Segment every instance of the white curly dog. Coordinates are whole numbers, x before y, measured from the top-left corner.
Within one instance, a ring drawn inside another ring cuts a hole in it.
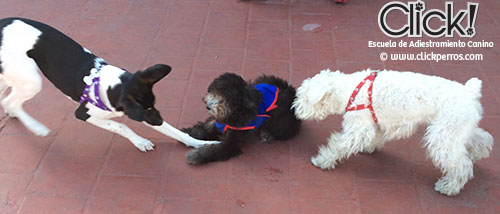
[[[483,111],[480,102],[482,81],[476,78],[472,78],[463,84],[435,76],[430,76],[411,72],[383,71],[373,71],[369,69],[351,74],[345,74],[339,71],[333,72],[325,70],[313,77],[306,79],[298,89],[296,98],[293,104],[298,119],[311,119],[322,120],[332,114],[343,114],[342,131],[331,135],[326,146],[320,146],[318,155],[311,159],[313,164],[322,169],[333,169],[337,162],[359,152],[370,153],[376,150],[380,150],[387,141],[404,138],[411,136],[420,125],[427,125],[425,136],[425,145],[428,151],[427,155],[431,158],[435,166],[440,168],[444,176],[435,183],[435,190],[449,196],[458,194],[468,180],[473,177],[473,163],[482,158],[488,157],[493,144],[493,138],[489,133],[478,127]]]

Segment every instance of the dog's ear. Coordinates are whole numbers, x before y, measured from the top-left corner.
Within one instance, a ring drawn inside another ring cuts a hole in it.
[[[307,99],[309,103],[314,104],[318,103],[326,94],[328,89],[324,85],[320,84],[311,84],[310,89],[310,93],[308,93],[308,95]]]
[[[140,77],[142,81],[149,85],[153,85],[154,84],[170,73],[171,69],[172,68],[168,65],[162,64],[157,64],[153,66],[152,66],[141,72],[141,73]]]
[[[130,119],[140,122],[144,121],[145,116],[144,114],[144,110],[140,104],[133,100],[129,98],[123,98],[118,101],[116,109],[119,111],[123,111]]]

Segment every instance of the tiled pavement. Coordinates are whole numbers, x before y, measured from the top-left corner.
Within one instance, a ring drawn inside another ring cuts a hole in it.
[[[490,157],[475,163],[475,178],[467,184],[459,196],[447,197],[434,192],[433,185],[441,174],[426,157],[421,139],[423,130],[409,139],[389,143],[382,151],[371,155],[356,155],[330,171],[321,171],[310,164],[310,157],[316,153],[317,146],[325,143],[330,131],[340,130],[341,116],[332,116],[323,122],[305,122],[300,136],[286,143],[246,145],[242,156],[223,162],[194,167],[187,164],[184,157],[189,148],[125,118],[120,119],[141,135],[152,139],[157,145],[155,152],[141,153],[123,138],[76,120],[73,115],[76,104],[69,101],[45,80],[43,92],[25,105],[29,112],[53,130],[50,136],[43,138],[33,136],[17,121],[0,114],[0,213],[285,213],[500,213],[500,148],[494,148]],[[168,122],[178,127],[185,127],[207,116],[200,99],[212,79],[223,72],[236,72],[248,78],[254,78],[261,73],[272,74],[288,79],[297,87],[303,79],[327,68],[351,72],[369,67],[406,70],[442,76],[462,82],[476,75],[483,80],[483,104],[485,111],[481,125],[496,138],[500,139],[500,25],[500,2],[496,0],[474,0],[480,3],[474,41],[493,41],[494,48],[458,48],[454,49],[422,48],[368,48],[367,41],[389,41],[376,24],[377,11],[388,1],[374,0],[351,0],[345,5],[334,4],[331,0],[276,0],[245,2],[234,0],[17,0],[1,0],[0,17],[19,16],[40,20],[56,27],[111,63],[132,70],[142,69],[153,63],[165,63],[173,66],[173,72],[154,87],[158,101],[157,105]],[[485,60],[461,62],[454,61],[382,62],[378,56],[383,51],[390,53],[417,53],[421,51],[445,53],[483,53]],[[427,1],[427,8],[444,8],[444,1]],[[466,1],[455,1],[455,8],[465,8]],[[396,23],[403,18],[391,17]]]

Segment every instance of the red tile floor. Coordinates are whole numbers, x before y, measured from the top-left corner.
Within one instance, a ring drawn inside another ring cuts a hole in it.
[[[409,139],[389,143],[382,151],[369,155],[356,155],[330,171],[322,171],[310,165],[310,157],[316,153],[317,146],[325,143],[330,132],[340,130],[341,116],[333,116],[322,122],[305,122],[299,136],[286,143],[246,145],[242,156],[227,161],[200,166],[189,166],[183,157],[189,149],[175,141],[128,119],[121,119],[139,134],[153,140],[157,146],[155,152],[141,153],[123,138],[76,120],[73,115],[76,104],[69,101],[45,80],[43,92],[24,105],[29,112],[53,130],[50,136],[43,138],[33,136],[17,121],[0,114],[0,213],[273,213],[500,213],[500,148],[495,147],[489,158],[476,162],[474,170],[475,176],[457,197],[446,197],[434,191],[432,186],[441,174],[425,156],[422,140],[423,129]],[[166,63],[173,66],[173,72],[154,87],[158,101],[157,105],[168,122],[180,129],[208,116],[200,99],[213,78],[224,72],[235,72],[251,79],[262,73],[277,75],[290,81],[295,85],[325,68],[339,69],[348,73],[367,68],[407,70],[446,77],[463,83],[470,77],[477,76],[483,80],[483,103],[485,111],[481,125],[496,138],[500,139],[500,29],[500,2],[496,0],[473,0],[480,3],[476,24],[477,34],[473,41],[494,41],[495,47],[488,48],[368,48],[368,41],[389,41],[376,24],[379,9],[388,1],[374,0],[350,0],[344,5],[335,4],[330,0],[277,0],[242,2],[235,0],[81,0],[77,1],[55,0],[1,0],[0,17],[18,16],[36,19],[56,27],[111,63],[134,71],[155,63]],[[380,61],[379,54],[383,51],[390,53],[417,53],[421,51],[444,53],[482,53],[484,61]],[[444,1],[427,1],[427,8],[444,9]],[[394,13],[388,19],[401,24],[407,19]],[[467,1],[454,1],[456,10],[465,8]]]

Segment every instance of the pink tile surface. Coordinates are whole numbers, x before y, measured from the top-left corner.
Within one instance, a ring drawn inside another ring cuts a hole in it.
[[[289,60],[290,58],[290,43],[288,39],[270,39],[260,37],[262,38],[249,38],[247,42],[247,58],[262,59]]]
[[[126,176],[101,176],[92,197],[87,204],[84,213],[151,213],[153,210],[155,198],[158,191],[159,179],[155,178]]]
[[[29,193],[37,195],[47,195],[73,197],[85,197],[90,191],[98,175],[103,162],[102,158],[83,157],[71,156],[66,156],[53,153],[48,153],[42,162],[27,190]]]
[[[61,214],[74,213],[78,213],[82,212],[85,202],[85,198],[75,198],[55,197],[33,196],[26,198],[26,199],[20,213],[24,213],[29,214],[29,213],[38,214]]]
[[[311,166],[310,159],[333,131],[341,131],[341,116],[332,116],[322,122],[306,121],[299,135],[286,143],[266,144],[248,144],[243,147],[244,154],[228,161],[193,167],[184,160],[190,148],[143,125],[126,118],[118,118],[140,135],[154,141],[155,151],[143,153],[122,137],[77,120],[73,116],[76,105],[64,97],[51,83],[44,79],[42,92],[24,105],[28,112],[51,129],[51,134],[45,138],[33,136],[19,121],[0,113],[0,213],[121,213],[218,213],[287,213],[496,213],[500,213],[500,149],[495,146],[489,158],[475,162],[474,177],[457,197],[446,197],[433,190],[434,184],[441,174],[426,157],[422,141],[423,127],[411,138],[390,142],[381,152],[353,156],[330,171],[323,171]],[[481,0],[476,24],[477,36],[463,41],[492,41],[496,46],[479,48],[370,48],[367,41],[428,41],[429,37],[392,39],[382,33],[377,24],[378,10],[389,1],[375,0],[349,0],[347,4],[336,4],[331,0],[142,0],[73,1],[53,0],[37,1],[1,0],[0,17],[18,16],[32,18],[54,26],[111,63],[134,72],[159,63],[172,65],[172,72],[154,87],[157,108],[168,123],[179,128],[186,127],[208,116],[201,99],[211,81],[223,72],[234,72],[252,80],[263,74],[272,74],[288,80],[295,86],[325,68],[351,73],[364,68],[402,70],[441,76],[463,83],[472,77],[483,79],[482,98],[484,117],[480,125],[496,139],[500,139],[500,47],[500,2],[493,0]],[[380,61],[380,52],[395,53],[468,53],[483,54],[483,61]],[[395,13],[389,16],[390,23],[396,26],[405,24],[404,15]],[[426,2],[426,8],[444,9],[444,0]],[[466,6],[467,1],[455,1],[455,11]],[[439,38],[432,41],[455,41],[459,38]],[[440,23],[432,20],[432,27]]]

